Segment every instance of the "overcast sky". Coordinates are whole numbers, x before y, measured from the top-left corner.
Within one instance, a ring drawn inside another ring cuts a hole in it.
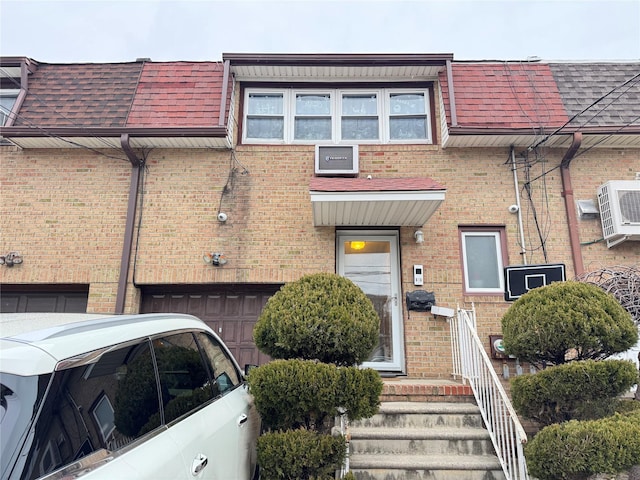
[[[502,0],[498,1],[432,0],[323,0],[254,1],[244,0],[177,1],[163,0],[82,0],[70,1],[0,0],[0,54],[7,56],[25,56],[47,63],[132,61],[142,56],[157,60],[222,60],[222,52],[235,53],[453,53],[456,60],[525,60],[531,56],[547,60],[640,60],[640,0]]]

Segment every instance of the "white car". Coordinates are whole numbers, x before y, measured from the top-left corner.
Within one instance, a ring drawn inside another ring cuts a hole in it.
[[[260,430],[260,419],[241,370],[225,345],[203,321],[189,315],[175,314],[122,315],[116,316],[84,315],[80,322],[74,314],[51,314],[29,321],[29,314],[2,314],[0,318],[0,459],[2,480],[55,479],[190,479],[249,480],[256,475],[256,443]],[[52,326],[31,330],[42,322]]]

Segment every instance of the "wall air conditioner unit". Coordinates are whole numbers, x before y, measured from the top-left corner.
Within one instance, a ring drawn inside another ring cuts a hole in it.
[[[315,172],[316,176],[348,176],[353,177],[357,176],[359,172],[358,149],[358,145],[316,145],[315,150]]]
[[[609,181],[599,187],[598,192],[598,201],[601,217],[603,236],[609,248],[628,240],[640,241],[640,181]]]

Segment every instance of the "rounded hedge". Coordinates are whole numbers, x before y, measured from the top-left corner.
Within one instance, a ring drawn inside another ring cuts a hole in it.
[[[348,279],[335,274],[318,273],[305,276],[298,280],[285,285],[273,296],[267,302],[254,328],[254,340],[260,350],[274,358],[281,359],[302,358],[343,365],[359,364],[366,360],[378,342],[379,326],[379,317],[371,301],[358,286]]]
[[[282,432],[272,432],[266,433],[259,437],[257,447],[261,480],[327,480],[335,478],[335,471],[340,469],[346,457],[346,439],[342,436],[333,436],[301,429]]]
[[[553,283],[549,285],[531,290],[514,302],[502,318],[502,329],[504,346],[507,353],[538,366],[549,364],[557,365],[576,360],[603,359],[620,352],[624,352],[638,341],[638,332],[629,313],[611,296],[595,285],[571,281]]]
[[[296,429],[301,427],[322,432],[330,432],[334,417],[344,413],[352,420],[373,416],[378,410],[382,388],[382,382],[376,370],[339,366],[306,360],[292,359],[289,360],[275,360],[251,370],[248,376],[248,382],[265,429],[272,430]]]
[[[625,415],[617,414],[613,416],[597,420],[587,421],[572,420],[564,423],[551,425],[544,428],[525,446],[525,453],[529,474],[540,480],[563,480],[584,479],[597,473],[616,473],[626,471],[640,462],[640,411]]]
[[[516,377],[511,380],[511,393],[513,405],[517,412],[527,418],[535,420],[545,425],[576,419],[582,420],[600,418],[613,414],[617,405],[617,397],[630,389],[638,380],[638,372],[633,362],[624,360],[615,360],[601,361],[588,360],[550,367],[534,374],[529,374]]]

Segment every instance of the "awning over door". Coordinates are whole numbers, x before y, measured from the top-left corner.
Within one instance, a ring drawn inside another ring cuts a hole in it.
[[[446,189],[432,179],[424,177],[412,178],[371,178],[313,177],[310,183],[310,189],[314,226],[423,226],[444,200]]]

